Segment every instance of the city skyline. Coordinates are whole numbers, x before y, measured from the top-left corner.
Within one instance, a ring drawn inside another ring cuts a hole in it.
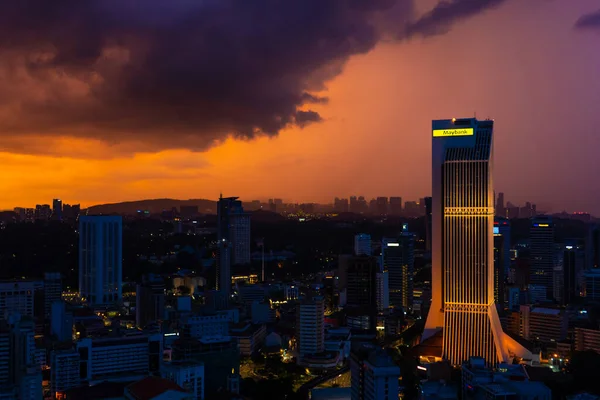
[[[504,156],[496,162],[497,184],[520,205],[529,199],[553,210],[584,211],[600,214],[596,201],[600,189],[580,182],[592,179],[599,162],[593,153],[600,138],[592,133],[600,123],[594,106],[599,103],[600,83],[596,78],[600,60],[595,48],[598,36],[597,3],[590,0],[569,4],[565,2],[521,2],[505,0],[473,7],[473,2],[460,1],[445,9],[428,0],[397,8],[397,20],[410,21],[399,41],[388,40],[388,21],[373,23],[351,13],[347,17],[365,29],[350,48],[327,48],[327,54],[316,54],[315,64],[328,70],[320,75],[319,85],[303,86],[305,72],[316,72],[302,63],[291,91],[253,70],[248,73],[273,91],[255,99],[257,117],[283,116],[289,125],[270,127],[267,118],[250,122],[280,135],[237,134],[238,139],[229,138],[222,130],[198,129],[199,134],[180,130],[160,114],[160,130],[147,128],[152,120],[138,108],[131,108],[132,117],[138,119],[137,129],[111,129],[120,120],[109,110],[99,107],[99,121],[91,120],[89,113],[77,114],[76,102],[90,100],[82,77],[98,66],[97,73],[109,74],[96,63],[94,48],[86,55],[73,50],[84,48],[91,32],[74,35],[48,35],[63,52],[67,80],[58,79],[53,65],[42,65],[45,73],[23,70],[23,56],[33,57],[30,49],[39,43],[39,37],[27,35],[16,26],[24,15],[4,4],[0,14],[14,17],[2,28],[3,36],[13,43],[12,55],[2,59],[0,85],[8,94],[0,109],[2,117],[0,159],[4,167],[0,175],[5,186],[0,209],[32,205],[45,198],[76,198],[83,206],[147,198],[216,198],[220,190],[246,199],[265,198],[277,186],[278,196],[300,202],[324,202],[343,193],[362,193],[370,197],[387,191],[390,186],[400,187],[404,198],[418,199],[428,194],[430,167],[426,161],[429,150],[428,120],[443,116],[496,118],[496,152]],[[246,96],[227,92],[222,99],[241,131]],[[295,61],[291,54],[276,47],[272,56],[264,56],[264,65],[290,66],[290,62],[274,63],[272,57]],[[132,102],[139,98],[119,87],[102,86],[105,95],[129,95]],[[216,98],[203,92],[179,105],[183,108]],[[169,25],[178,19],[186,5],[163,11]],[[153,6],[129,30],[155,22]],[[174,48],[169,55],[171,71],[181,64],[182,52]],[[294,98],[284,111],[272,105],[279,103],[278,92]],[[342,15],[333,14],[342,36],[349,25]],[[308,41],[319,39],[323,32],[309,25]],[[47,33],[57,30],[57,24],[43,20],[39,24]],[[148,70],[160,90],[165,77]],[[74,13],[65,13],[63,26],[68,32]],[[370,27],[377,26],[379,34],[361,41]],[[116,62],[122,54],[104,49],[106,56]],[[15,67],[23,79],[10,79],[9,67]],[[39,106],[46,103],[55,113],[50,119]],[[99,27],[98,35],[115,36]],[[375,155],[378,163],[365,162]],[[60,97],[51,88],[63,89]],[[364,14],[377,19],[367,8]],[[125,16],[131,11],[125,7],[121,11]],[[34,86],[40,97],[31,95]],[[257,12],[244,7],[240,12]],[[474,49],[478,62],[472,62]],[[63,43],[65,37],[76,42]]]

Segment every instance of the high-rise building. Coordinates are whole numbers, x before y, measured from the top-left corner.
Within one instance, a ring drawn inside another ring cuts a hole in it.
[[[509,358],[503,344],[503,332],[494,302],[494,259],[493,244],[494,206],[492,150],[494,122],[489,120],[481,121],[474,119],[433,120],[433,144],[432,167],[433,176],[432,199],[432,303],[428,316],[424,338],[430,337],[438,328],[443,328],[442,354],[453,365],[460,365],[474,356],[483,357],[489,366]]]
[[[494,272],[493,276],[494,282],[494,300],[496,304],[503,308],[504,305],[505,270],[504,263],[505,252],[503,250],[505,238],[500,234],[494,233]]]
[[[378,215],[387,215],[388,213],[388,198],[386,197],[377,197],[376,202],[376,211]]]
[[[502,248],[501,250],[503,254],[502,257],[503,273],[506,278],[510,275],[511,256],[510,252],[511,250],[511,227],[510,222],[507,218],[501,217],[496,217],[494,220],[494,235],[501,235],[503,238]]]
[[[497,197],[496,210],[496,216],[501,217],[506,217],[504,198],[504,193],[500,192]]]
[[[204,364],[200,362],[188,361],[186,362],[171,362],[163,364],[161,371],[162,377],[175,383],[188,392],[192,394],[191,400],[204,400]]]
[[[585,294],[586,300],[595,301],[600,300],[600,269],[596,268],[585,272],[584,277]]]
[[[228,300],[231,289],[231,265],[240,264],[248,264],[250,261],[250,215],[244,212],[241,201],[236,197],[224,198],[221,196],[217,204],[217,230],[218,244],[217,267],[217,290],[222,291]]]
[[[297,306],[297,317],[296,330],[298,345],[298,352],[300,356],[297,361],[301,362],[302,356],[321,353],[325,350],[324,343],[324,300],[322,296],[312,295],[307,295]]]
[[[50,359],[51,374],[50,381],[51,394],[54,399],[58,392],[63,392],[69,389],[77,387],[80,385],[80,357],[79,352],[75,349],[66,349],[64,350],[54,350],[51,352]]]
[[[52,305],[53,303],[62,299],[62,283],[61,274],[57,272],[48,272],[44,274],[44,309],[45,317],[50,319]]]
[[[239,264],[246,264],[250,263],[250,214],[246,213],[243,208],[242,203],[237,197],[224,198],[221,196],[217,205],[218,223],[218,234],[220,239],[225,239],[231,243],[231,261],[232,265]]]
[[[351,353],[350,367],[351,375],[351,400],[398,400],[400,369],[385,351],[370,344],[363,344],[357,343],[353,345]]]
[[[53,220],[62,220],[62,213],[63,209],[62,204],[62,200],[60,199],[53,199],[52,216]]]
[[[72,339],[72,333],[74,322],[73,317],[73,313],[67,310],[67,302],[60,300],[53,302],[51,310],[51,322],[50,331],[53,337],[60,342],[70,342]]]
[[[18,313],[23,316],[34,316],[34,294],[36,287],[35,281],[8,281],[6,282],[0,282],[0,318],[5,317],[13,313]]]
[[[392,215],[401,215],[402,213],[402,198],[400,197],[390,197],[389,201],[390,213]]]
[[[586,262],[585,269],[588,270],[589,269],[600,268],[600,225],[590,225],[585,245],[586,255]]]
[[[77,349],[81,357],[80,378],[92,384],[104,381],[111,377],[116,380],[122,381],[128,377],[141,379],[151,373],[159,373],[162,359],[163,343],[163,334],[147,335],[141,333],[136,335],[115,337],[97,338],[86,338],[77,342]]]
[[[414,235],[409,232],[403,232],[396,238],[386,238],[382,239],[381,263],[383,270],[388,272],[389,299],[390,307],[397,308],[401,308],[405,311],[411,310],[413,305],[413,287],[414,265]]]
[[[354,246],[354,254],[358,256],[361,255],[365,255],[370,256],[372,253],[372,247],[371,236],[367,234],[361,234],[355,235]]]
[[[159,276],[152,274],[148,274],[143,277],[141,284],[137,285],[136,292],[136,325],[141,328],[143,328],[150,323],[155,322],[162,321],[164,317],[165,297],[165,285],[163,279]]]
[[[376,326],[377,304],[377,275],[379,268],[377,258],[365,255],[355,256],[349,258],[346,273],[346,306],[357,309],[359,313],[370,319],[370,327],[374,330]]]
[[[576,245],[569,244],[565,245],[560,255],[562,260],[562,264],[560,284],[559,296],[560,303],[563,305],[571,304],[579,295],[577,275],[578,269],[578,250]]]
[[[79,287],[80,295],[90,306],[104,306],[122,302],[122,218],[118,216],[81,216],[79,220]]]
[[[389,296],[389,272],[386,270],[382,270],[377,273],[377,309],[380,313],[388,309],[390,305]]]
[[[424,200],[425,204],[425,209],[426,209],[425,213],[426,231],[426,251],[431,252],[432,234],[432,198],[427,196]]]
[[[544,286],[546,289],[547,299],[553,299],[553,275],[555,255],[554,232],[554,225],[551,216],[539,216],[532,219],[530,229],[530,284],[538,286]]]

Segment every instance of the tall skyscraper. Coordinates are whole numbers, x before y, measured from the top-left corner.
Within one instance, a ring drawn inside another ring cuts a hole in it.
[[[595,224],[589,226],[589,229],[585,245],[586,256],[585,269],[587,270],[596,268],[600,268],[600,225]]]
[[[427,197],[423,200],[425,201],[425,205],[426,213],[425,211],[426,225],[426,251],[431,252],[432,232],[432,197]]]
[[[95,306],[109,305],[122,302],[122,218],[118,216],[81,216],[79,220],[79,286],[80,296],[89,304]]]
[[[60,199],[53,199],[52,218],[56,220],[62,220],[62,213],[63,209],[62,204],[62,200]]]
[[[551,216],[539,216],[532,219],[530,229],[530,284],[540,287],[541,286],[546,287],[547,299],[553,299],[553,273],[555,261],[554,224]]]
[[[44,312],[46,318],[50,318],[51,314],[52,305],[54,302],[61,301],[62,297],[62,280],[60,272],[48,272],[44,274]]]
[[[390,214],[393,215],[400,215],[402,212],[402,198],[400,197],[390,197],[389,202],[390,210]]]
[[[216,285],[218,290],[224,294],[229,298],[231,287],[231,265],[240,264],[246,264],[250,263],[250,215],[244,211],[241,201],[236,197],[225,198],[220,196],[217,206],[218,229],[217,281]]]
[[[493,161],[492,153],[493,121],[479,121],[474,119],[433,120],[432,184],[432,303],[426,325],[425,339],[437,330],[443,327],[443,356],[453,365],[460,365],[473,356],[483,357],[490,366],[508,358],[503,342],[503,333],[494,303],[493,227],[494,223]]]
[[[297,320],[296,324],[298,345],[298,352],[301,356],[297,359],[301,364],[301,357],[307,355],[311,355],[320,353],[324,351],[324,297],[308,294],[297,306],[296,316]]]
[[[372,253],[372,247],[371,236],[367,234],[359,234],[355,235],[354,246],[354,255],[366,255],[370,256]]]
[[[414,265],[414,235],[409,232],[403,232],[396,238],[384,238],[382,242],[382,255],[381,264],[384,270],[388,271],[389,302],[390,306],[397,308],[402,307],[404,311],[409,311],[413,305],[413,287]]]
[[[142,283],[137,285],[136,292],[136,323],[139,328],[144,328],[147,324],[164,320],[165,298],[165,287],[163,279],[159,275],[149,274],[142,277]]]
[[[503,191],[498,194],[496,206],[496,216],[503,217],[505,217],[505,210],[504,195]]]

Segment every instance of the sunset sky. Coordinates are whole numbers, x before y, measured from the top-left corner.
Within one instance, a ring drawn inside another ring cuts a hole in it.
[[[401,196],[407,201],[431,194],[431,119],[474,116],[495,119],[495,188],[516,204],[531,200],[550,210],[588,211],[600,215],[600,42],[600,3],[596,0],[395,0],[358,0],[204,0],[147,0],[140,11],[134,1],[92,0],[83,2],[30,0],[1,3],[0,10],[0,210],[49,202],[54,198],[85,205],[151,198],[217,198],[220,192],[247,200],[277,197],[299,202],[331,202],[334,196]]]

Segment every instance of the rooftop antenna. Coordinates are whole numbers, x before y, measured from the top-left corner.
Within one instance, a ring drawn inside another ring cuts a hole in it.
[[[476,111],[474,111],[474,117],[476,120],[477,116]]]

